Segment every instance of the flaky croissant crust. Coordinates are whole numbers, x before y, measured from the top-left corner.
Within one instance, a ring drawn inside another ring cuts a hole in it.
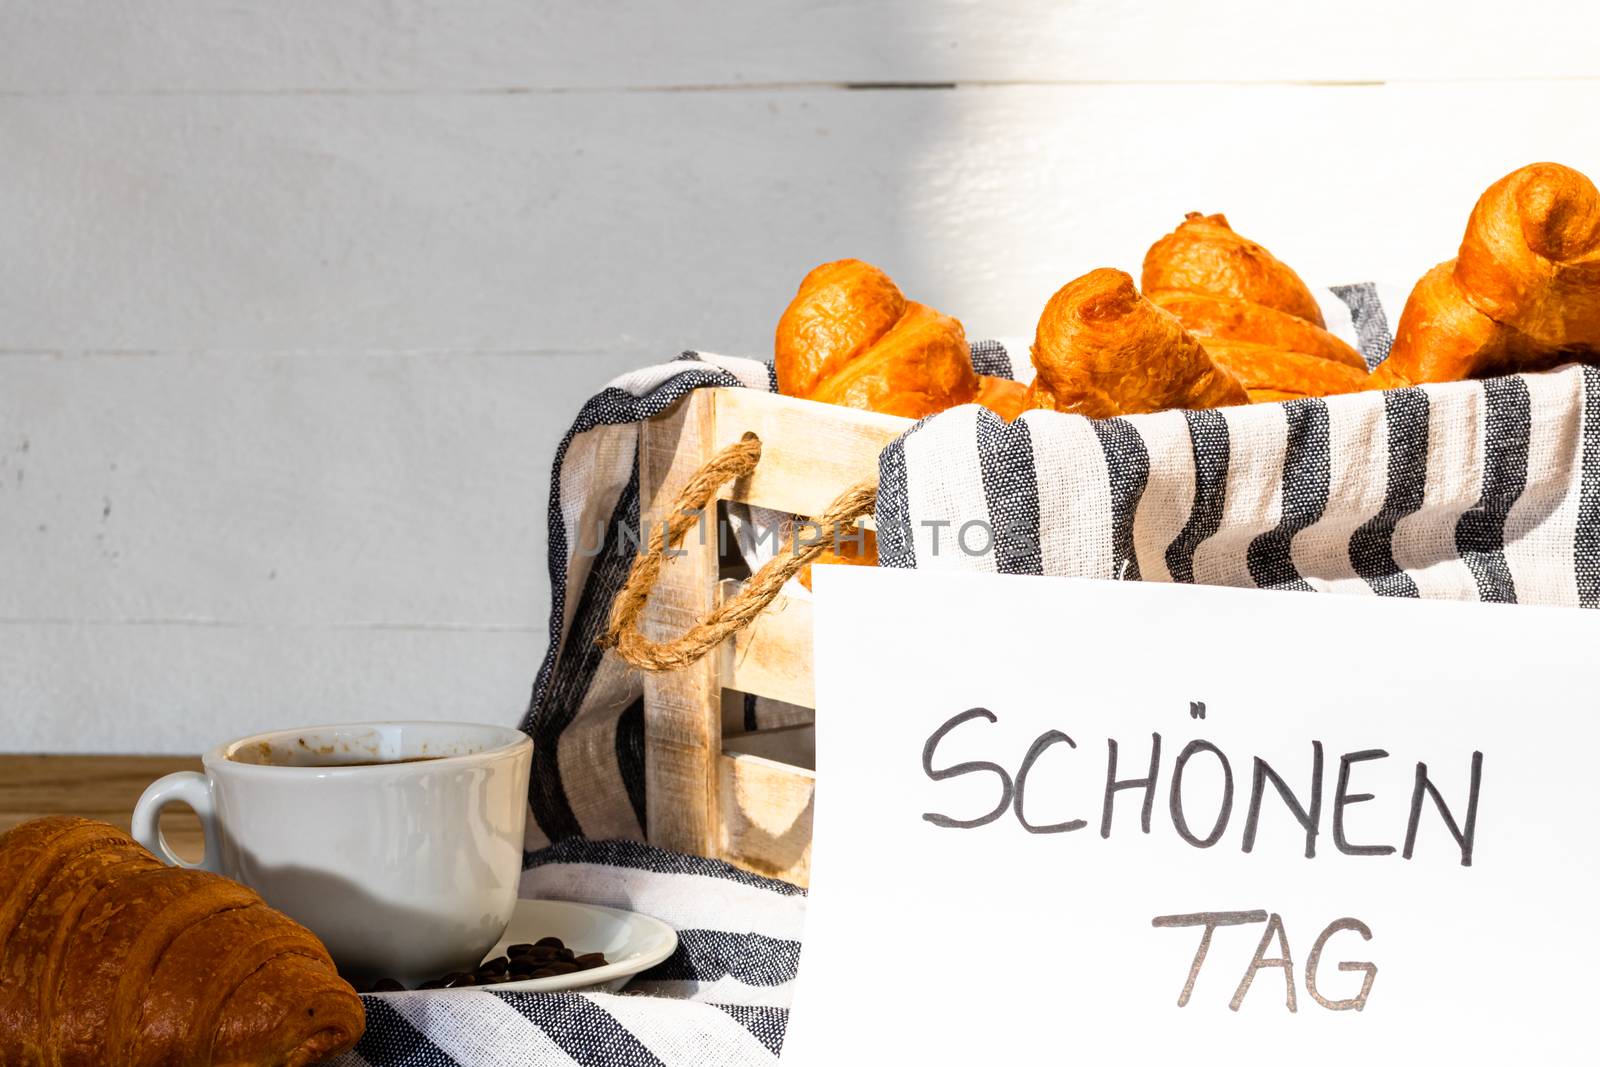
[[[1323,328],[1326,324],[1314,296],[1297,274],[1260,245],[1235,233],[1224,215],[1190,212],[1174,231],[1158,240],[1147,252],[1142,268],[1141,285],[1146,292],[1173,290],[1207,294],[1275,309]]]
[[[808,273],[779,321],[775,342],[775,361],[780,386],[786,394],[809,397],[824,379],[835,374],[882,339],[905,315],[908,303],[902,292],[884,272],[860,260],[846,259],[820,265]]]
[[[1176,318],[1140,295],[1127,273],[1103,267],[1070,282],[1051,297],[1040,318],[1032,353],[1037,375],[1028,391],[1029,406],[1100,418],[1181,408],[1207,408],[1247,403],[1246,392],[1228,371],[1216,365],[1200,344],[1187,334]]]
[[[352,1047],[365,1028],[362,1004],[315,937],[241,885],[208,872],[167,868],[124,833],[104,823],[66,816],[27,822],[0,836],[0,1062],[9,1067],[160,1067],[214,1064],[299,1067]]]
[[[1214,362],[1231,373],[1246,389],[1252,402],[1268,402],[1301,397],[1318,397],[1358,392],[1369,387],[1369,376],[1364,367],[1359,370],[1343,363],[1263,344],[1207,338],[1202,343]]]
[[[1368,386],[1367,363],[1357,351],[1325,328],[1319,305],[1299,276],[1262,246],[1235,233],[1224,216],[1190,213],[1174,232],[1158,240],[1145,255],[1142,278],[1147,297],[1176,316],[1219,365],[1229,370],[1246,388],[1253,403],[1355,391]]]
[[[1021,411],[1022,385],[975,373],[962,323],[906,296],[882,270],[861,260],[847,259],[819,265],[802,280],[799,290],[780,318],[775,335],[774,358],[779,390],[786,395],[917,419],[965,403],[982,402],[1009,419]]]
[[[884,271],[859,260],[848,259],[824,264],[809,272],[780,319],[775,336],[775,366],[780,392],[813,400],[915,418],[972,400],[980,387],[961,323],[926,306],[908,300]]]
[[[1491,185],[1473,208],[1456,261],[1454,276],[1463,296],[1480,312],[1543,346],[1553,347],[1600,342],[1600,197],[1591,181],[1578,171],[1551,162],[1523,167]]]
[[[1340,364],[1365,373],[1366,365],[1362,356],[1352,347],[1325,329],[1291,314],[1245,300],[1178,290],[1145,289],[1145,293],[1154,303],[1178,317],[1188,331],[1210,348],[1208,341],[1213,338],[1262,345],[1282,351],[1298,353]]]
[[[1600,361],[1600,194],[1585,175],[1559,164],[1537,163],[1515,170],[1489,187],[1474,206],[1457,257],[1433,268],[1414,286],[1402,312],[1389,356],[1373,375],[1375,385],[1385,388],[1543,369],[1571,360]]]

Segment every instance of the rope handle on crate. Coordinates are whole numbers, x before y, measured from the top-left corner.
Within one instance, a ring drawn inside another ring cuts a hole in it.
[[[846,490],[813,522],[819,531],[814,541],[796,548],[792,534],[785,538],[782,548],[733,596],[672,641],[656,642],[645,637],[637,628],[649,595],[667,558],[666,547],[678,549],[687,533],[702,517],[717,491],[728,482],[751,474],[760,461],[762,446],[757,435],[746,432],[740,441],[723,448],[693,475],[678,496],[667,524],[653,528],[647,548],[637,554],[626,582],[613,601],[608,631],[597,641],[601,648],[613,649],[634,667],[653,672],[679,670],[696,662],[728,637],[748,627],[780,592],[784,584],[832,545],[836,537],[853,532],[857,519],[872,513],[876,501],[877,483],[864,481]]]

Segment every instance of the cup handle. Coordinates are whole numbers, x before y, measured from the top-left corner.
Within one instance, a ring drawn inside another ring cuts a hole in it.
[[[141,844],[169,866],[210,871],[220,874],[220,851],[210,782],[206,775],[191,771],[181,771],[164,776],[149,785],[135,806],[131,820],[132,836]],[[166,806],[175,801],[184,802],[192,808],[201,822],[204,838],[204,854],[200,863],[189,863],[176,856],[169,847],[159,825],[160,814]]]

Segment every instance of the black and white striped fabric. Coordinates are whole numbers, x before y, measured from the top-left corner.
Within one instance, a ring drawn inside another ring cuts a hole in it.
[[[1359,594],[1595,607],[1600,604],[1600,527],[1600,370],[1574,366],[1550,373],[1204,411],[1178,411],[1097,422],[1035,411],[1007,425],[982,408],[966,407],[924,421],[884,451],[876,521],[881,566],[1097,577]]]
[[[796,887],[744,873],[723,863],[666,852],[632,841],[594,842],[573,838],[529,856],[521,890],[524,897],[581,901],[653,914],[676,927],[681,944],[672,957],[633,980],[625,995],[582,992],[542,994],[465,991],[366,996],[367,1031],[355,1051],[333,1062],[340,1067],[568,1067],[606,1063],[634,1067],[726,1066],[775,1063],[781,1046],[798,958],[805,897]]]
[[[688,353],[674,361],[621,375],[586,403],[556,452],[549,499],[548,554],[551,594],[550,641],[522,727],[534,740],[527,851],[575,836],[597,839],[642,838],[644,823],[643,719],[642,686],[638,674],[611,652],[602,653],[595,643],[605,629],[612,600],[625,579],[636,549],[619,531],[639,528],[638,423],[659,413],[694,389],[710,386],[774,389],[769,363]]]

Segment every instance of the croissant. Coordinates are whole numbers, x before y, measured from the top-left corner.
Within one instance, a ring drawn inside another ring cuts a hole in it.
[[[1512,172],[1489,187],[1472,210],[1457,257],[1433,268],[1415,286],[1402,312],[1389,356],[1374,373],[1374,384],[1387,388],[1539,369],[1574,360],[1594,362],[1600,357],[1600,195],[1591,181],[1578,171],[1553,163],[1536,163]]]
[[[1369,388],[1369,375],[1364,366],[1358,370],[1346,364],[1295,351],[1281,349],[1269,344],[1202,338],[1201,342],[1215,363],[1232,373],[1249,394],[1251,402],[1265,402],[1312,396],[1324,396],[1356,392]]]
[[[1224,216],[1190,213],[1174,231],[1157,241],[1144,256],[1141,284],[1150,300],[1177,316],[1219,364],[1228,368],[1244,385],[1253,401],[1354,392],[1367,386],[1367,370],[1362,355],[1328,331],[1315,297],[1295,272],[1260,245],[1235,233]]]
[[[50,817],[21,824],[0,837],[0,1062],[9,1067],[167,1067],[171,1065],[302,1065],[350,1049],[364,1032],[361,998],[338,975],[324,947],[309,931],[268,906],[251,889],[209,872],[166,867],[124,833],[107,824],[75,817]]]
[[[1011,421],[1028,408],[1026,388],[1024,384],[1008,378],[979,374],[980,386],[973,401],[987,408],[1006,421]]]
[[[963,327],[957,320],[907,298],[883,271],[860,260],[848,259],[820,265],[807,275],[778,323],[775,341],[775,368],[780,392],[787,395],[917,419],[957,405],[981,401],[1008,419],[1020,413],[1025,388],[1019,383],[975,373]]]
[[[1100,418],[1178,408],[1206,408],[1243,404],[1248,400],[1244,387],[1186,332],[1176,317],[1139,295],[1129,274],[1103,267],[1066,284],[1049,300],[1040,318],[1032,353],[1037,376],[1028,389],[1027,406]]]

